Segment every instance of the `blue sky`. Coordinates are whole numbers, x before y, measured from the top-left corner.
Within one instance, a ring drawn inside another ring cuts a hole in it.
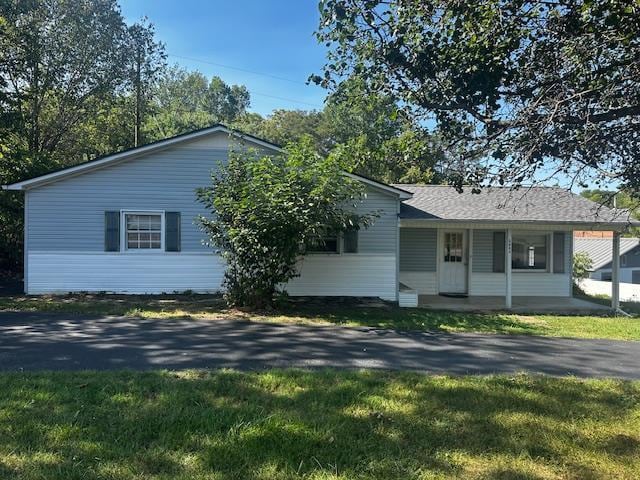
[[[278,108],[293,109],[321,109],[327,91],[314,85],[305,85],[308,76],[313,73],[319,73],[324,62],[325,48],[318,44],[313,34],[317,26],[319,14],[316,0],[120,0],[122,12],[129,24],[146,15],[155,26],[158,39],[165,43],[169,64],[176,63],[191,70],[198,70],[208,76],[218,75],[227,83],[245,85],[251,92],[251,110],[265,115]]]

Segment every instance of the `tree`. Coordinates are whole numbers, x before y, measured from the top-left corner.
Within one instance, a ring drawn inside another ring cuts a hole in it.
[[[252,134],[279,145],[299,142],[304,136],[310,136],[313,140],[317,151],[323,151],[321,125],[323,121],[323,111],[314,111],[276,109],[266,118],[254,113],[242,115],[234,123],[234,127],[244,132]]]
[[[129,79],[130,40],[129,32],[115,0],[75,0],[71,1],[49,0],[4,1],[0,3],[0,134],[2,153],[0,160],[0,184],[10,183],[41,174],[49,170],[86,160],[98,154],[115,150],[114,145],[106,145],[112,137],[120,139],[119,127],[101,131],[107,120],[122,117],[111,114],[117,110],[125,111],[121,100]],[[22,197],[12,192],[0,192],[0,258],[11,268],[19,268],[22,256]]]
[[[588,1],[511,1],[487,0],[475,2],[432,0],[322,0],[318,39],[331,47],[323,74],[311,77],[316,82],[334,90],[347,79],[357,77],[371,93],[394,97],[408,114],[420,122],[434,122],[447,149],[456,153],[457,175],[452,176],[459,189],[464,184],[502,183],[518,184],[562,174],[581,184],[587,177],[597,184],[615,178],[636,194],[640,191],[640,135],[640,7],[634,2],[624,0]]]
[[[628,190],[616,191],[593,189],[588,189],[581,192],[582,196],[591,200],[599,204],[614,208],[626,210],[630,213],[631,217],[640,221],[640,197],[632,195]],[[623,235],[636,237],[640,235],[640,228],[636,227],[632,227]]]
[[[71,131],[87,117],[94,114],[99,107],[98,99],[110,99],[114,92],[127,80],[127,30],[115,0],[77,1],[64,2],[48,1],[2,2],[0,16],[4,19],[0,36],[0,78],[4,79],[5,108],[0,115],[2,126],[10,129],[17,139],[24,139],[29,154],[55,156],[71,163],[78,160],[78,152],[63,152],[58,147],[67,140]]]
[[[253,114],[241,116],[234,126],[239,129],[281,145],[298,141],[305,135],[311,135],[318,152],[325,155],[332,151],[340,155],[353,171],[387,182],[430,183],[440,181],[440,176],[436,170],[444,162],[444,153],[437,138],[404,116],[398,114],[398,108],[394,101],[388,97],[368,94],[363,91],[361,81],[343,82],[339,91],[329,97],[323,111],[285,110],[276,110],[266,118]]]
[[[160,76],[165,66],[166,56],[163,44],[155,40],[154,26],[144,17],[140,22],[134,24],[128,28],[129,39],[131,54],[129,58],[129,70],[130,80],[133,92],[134,114],[134,134],[133,147],[143,143],[142,130],[145,114],[149,104],[153,86]]]
[[[631,195],[628,191],[624,190],[620,191],[615,191],[595,189],[588,189],[581,192],[582,196],[600,204],[605,205],[611,208],[628,209],[634,218],[640,219],[640,199]]]
[[[216,123],[231,123],[245,113],[250,104],[250,98],[248,90],[243,86],[227,84],[218,77],[213,77],[210,82],[205,75],[197,71],[188,71],[177,66],[166,70],[158,82],[154,91],[152,108],[154,112],[146,122],[145,129],[150,140],[158,140],[197,129],[206,127]]]
[[[228,85],[219,77],[215,76],[210,80],[205,102],[205,110],[213,117],[216,122],[227,123],[233,122],[237,117],[244,113],[250,105],[250,95],[247,89],[244,85]]]
[[[303,245],[321,242],[326,231],[338,231],[369,226],[377,212],[358,215],[355,211],[362,194],[361,185],[342,174],[342,166],[335,156],[322,157],[316,152],[311,138],[305,137],[300,143],[287,145],[286,154],[279,156],[262,156],[255,152],[233,152],[227,165],[222,165],[212,175],[212,186],[197,191],[197,198],[212,212],[210,217],[200,217],[199,221],[213,247],[221,249],[227,264],[224,283],[227,301],[234,306],[263,308],[272,306],[280,287],[298,274],[296,264]]]

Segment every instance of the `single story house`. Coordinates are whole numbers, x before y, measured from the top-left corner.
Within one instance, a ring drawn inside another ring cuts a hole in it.
[[[591,259],[593,263],[590,273],[590,278],[595,280],[608,281],[612,281],[612,248],[613,238],[598,238],[574,237],[574,251],[587,254]],[[620,282],[625,283],[640,284],[640,238],[624,237],[620,239]]]
[[[459,193],[450,186],[389,185],[351,174],[367,188],[359,209],[381,212],[374,225],[348,237],[341,235],[328,239],[325,246],[300,258],[299,275],[285,286],[290,295],[378,297],[405,305],[424,303],[438,294],[495,297],[509,309],[513,296],[544,297],[572,297],[572,230],[615,230],[612,249],[620,248],[619,235],[630,223],[613,211],[560,188],[486,189],[479,194]],[[157,293],[183,291],[218,292],[226,266],[217,253],[203,245],[203,234],[195,222],[196,215],[208,213],[196,199],[195,188],[210,184],[210,172],[227,159],[231,148],[256,148],[267,153],[280,153],[278,145],[217,125],[107,156],[4,187],[25,192],[25,292],[31,294],[77,292]]]

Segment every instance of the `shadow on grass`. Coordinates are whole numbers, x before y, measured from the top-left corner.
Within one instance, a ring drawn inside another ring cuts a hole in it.
[[[531,317],[508,315],[497,313],[483,313],[440,311],[415,308],[400,308],[393,306],[378,307],[374,308],[346,303],[342,305],[332,306],[324,304],[316,304],[309,306],[302,304],[293,304],[284,307],[277,313],[284,317],[302,318],[310,320],[319,319],[338,325],[355,325],[402,330],[437,331],[445,331],[449,332],[464,331],[500,333],[540,334],[544,329],[543,324],[529,321]]]
[[[466,331],[498,333],[539,334],[544,330],[543,324],[527,322],[526,317],[493,313],[483,314],[400,308],[384,303],[374,306],[351,299],[333,299],[329,302],[325,299],[299,299],[286,302],[276,309],[268,312],[245,312],[227,308],[221,295],[126,295],[72,294],[51,296],[17,296],[0,298],[0,310],[35,311],[99,315],[118,315],[151,317],[155,315],[182,318],[241,318],[252,320],[287,322],[331,323],[337,325],[364,326],[402,330],[439,331]]]
[[[640,466],[638,454],[640,385],[628,382],[563,380],[533,377],[427,377],[411,374],[284,371],[241,374],[233,372],[65,373],[7,374],[0,377],[0,475],[4,478],[219,478],[223,479],[352,478],[406,479],[435,476],[474,478],[631,478]]]

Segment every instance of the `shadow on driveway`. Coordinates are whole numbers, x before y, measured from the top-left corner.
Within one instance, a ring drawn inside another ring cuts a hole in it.
[[[283,325],[233,320],[208,320],[142,319],[118,317],[74,316],[66,314],[22,313],[2,312],[0,316],[0,370],[66,370],[228,368],[251,370],[276,367],[322,368],[362,368],[418,371],[427,373],[460,374],[510,373],[523,371],[561,376],[640,378],[640,342],[570,339],[532,336],[403,332],[370,328],[353,328]]]

